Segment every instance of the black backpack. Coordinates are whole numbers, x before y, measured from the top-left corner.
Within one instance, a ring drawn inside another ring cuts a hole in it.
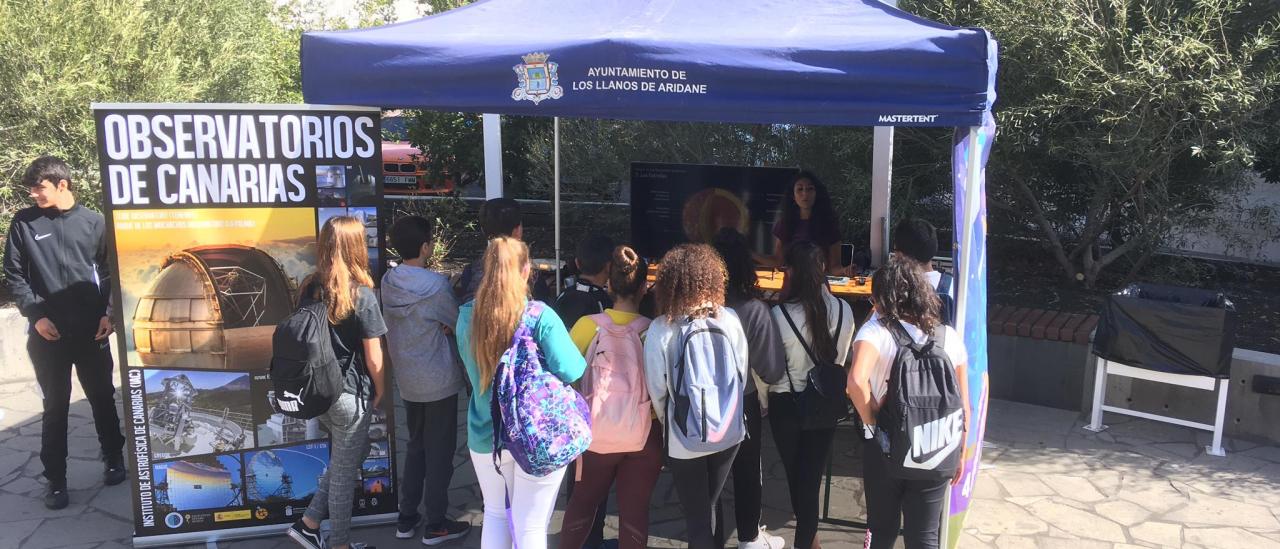
[[[940,325],[924,343],[916,343],[897,320],[880,319],[893,336],[898,348],[892,367],[886,399],[878,413],[877,424],[889,437],[888,465],[891,476],[911,480],[937,480],[950,478],[954,475],[963,452],[964,436],[964,408],[953,363],[944,350],[946,328]]]
[[[270,378],[273,386],[272,405],[276,411],[290,417],[301,419],[310,419],[323,415],[343,392],[343,370],[334,352],[330,327],[327,316],[327,306],[323,301],[304,298],[298,308],[276,326],[272,341],[272,358],[270,364]]]
[[[940,273],[940,281],[935,289],[941,303],[940,314],[943,324],[954,328],[956,324],[956,308],[955,299],[952,292],[952,283],[954,278],[950,273]]]
[[[814,365],[807,374],[807,385],[804,391],[797,394],[788,365],[784,367],[791,390],[798,400],[803,430],[820,430],[834,428],[838,422],[849,416],[851,404],[846,394],[847,380],[847,372],[844,367],[833,362],[836,357],[829,360],[820,360],[809,345],[789,314],[786,308],[784,304],[779,308],[784,318]],[[838,343],[843,323],[843,303],[838,303],[838,320],[833,337]]]

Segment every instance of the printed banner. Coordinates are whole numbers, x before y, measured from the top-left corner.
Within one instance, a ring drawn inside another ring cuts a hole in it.
[[[957,317],[968,353],[967,372],[970,406],[973,415],[964,445],[964,471],[959,482],[952,486],[947,504],[948,516],[944,525],[947,547],[955,549],[972,499],[980,463],[988,409],[987,318],[987,219],[985,169],[995,135],[995,124],[990,114],[985,114],[983,125],[974,132],[967,128],[957,129],[953,149],[953,170],[955,205],[955,224],[953,248],[958,283]]]
[[[133,487],[135,544],[197,543],[203,540],[271,533],[302,516],[329,461],[328,433],[318,420],[297,420],[274,411],[268,372],[274,326],[292,312],[301,282],[315,269],[317,228],[332,215],[352,215],[364,221],[371,264],[377,272],[382,261],[380,112],[376,109],[309,106],[203,105],[94,105],[106,215],[114,250],[114,300]],[[376,412],[370,430],[370,452],[361,469],[354,514],[366,519],[395,512],[392,419]]]
[[[778,210],[790,193],[789,184],[797,172],[794,168],[777,168],[632,162],[630,175],[631,223],[634,245],[642,256],[656,259],[676,245],[687,242],[709,243],[720,228],[731,227],[746,235],[754,251],[766,255],[772,255],[774,240],[772,229]]]

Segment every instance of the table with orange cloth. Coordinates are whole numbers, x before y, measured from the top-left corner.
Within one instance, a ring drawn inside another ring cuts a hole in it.
[[[830,289],[834,296],[846,299],[869,299],[871,295],[871,285],[869,277],[848,277],[847,281],[837,283],[833,277],[828,277]],[[769,294],[775,294],[781,291],[786,276],[784,271],[780,269],[757,269],[757,288]],[[652,283],[656,279],[657,265],[652,265],[647,279]]]

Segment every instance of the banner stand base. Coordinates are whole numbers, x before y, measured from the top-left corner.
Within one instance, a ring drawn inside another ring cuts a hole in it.
[[[158,547],[204,543],[208,549],[215,549],[218,541],[230,541],[277,536],[284,536],[291,523],[278,524],[198,532],[139,537],[133,537],[134,548]],[[352,527],[370,526],[396,523],[398,513],[386,513],[381,515],[353,516],[351,520]]]

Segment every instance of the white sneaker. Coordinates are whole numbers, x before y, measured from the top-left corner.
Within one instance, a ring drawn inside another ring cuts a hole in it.
[[[762,527],[756,539],[749,542],[739,543],[739,549],[785,549],[786,543],[782,537],[770,534]]]

